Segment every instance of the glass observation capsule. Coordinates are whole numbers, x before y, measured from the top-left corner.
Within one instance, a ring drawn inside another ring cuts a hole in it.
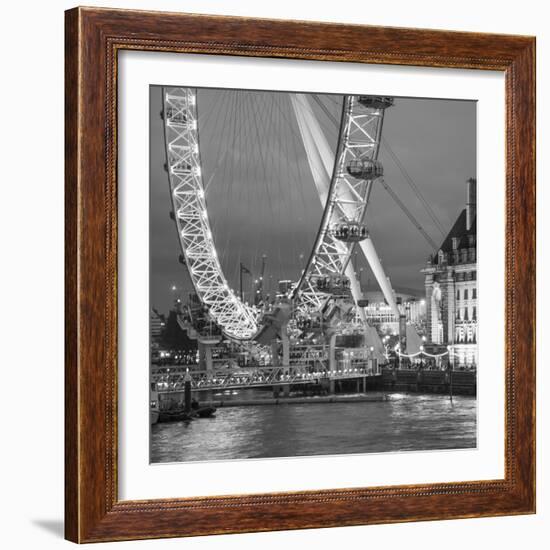
[[[338,240],[345,242],[359,242],[367,238],[369,235],[366,225],[355,222],[346,222],[336,225],[332,230],[332,235]]]
[[[380,161],[368,159],[353,159],[348,162],[346,168],[347,172],[353,177],[357,179],[372,180],[382,176],[384,172],[382,163]]]
[[[385,109],[394,105],[394,97],[376,96],[358,96],[358,102],[362,105],[367,108],[376,109]]]

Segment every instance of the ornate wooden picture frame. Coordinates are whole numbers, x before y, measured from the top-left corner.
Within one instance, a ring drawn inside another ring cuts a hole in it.
[[[66,12],[66,175],[66,354],[65,434],[66,440],[66,537],[75,543],[368,524],[535,513],[535,41],[533,37],[210,16],[87,8],[76,8]],[[505,478],[464,482],[261,494],[132,501],[120,501],[118,496],[117,357],[117,61],[121,50],[135,50],[259,57],[501,71],[505,74],[506,100],[506,223]]]

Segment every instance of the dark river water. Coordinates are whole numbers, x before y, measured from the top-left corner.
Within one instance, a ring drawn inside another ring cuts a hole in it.
[[[195,420],[191,422],[164,423],[151,426],[151,462],[172,462],[322,455],[472,448],[476,446],[476,398],[455,396],[452,403],[448,396],[394,393],[387,396],[387,400],[371,402],[266,405],[219,408],[214,418]]]

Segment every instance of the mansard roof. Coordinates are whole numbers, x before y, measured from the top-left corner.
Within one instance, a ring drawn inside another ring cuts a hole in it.
[[[459,238],[457,249],[465,248],[469,248],[468,237],[470,235],[476,235],[477,220],[474,216],[473,222],[469,230],[466,229],[466,209],[463,209],[459,215],[453,226],[437,252],[442,251],[449,254],[453,249],[453,238]],[[437,264],[438,262],[438,253],[434,257],[433,262]]]

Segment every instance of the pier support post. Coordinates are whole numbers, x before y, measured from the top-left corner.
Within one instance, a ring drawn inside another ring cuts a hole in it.
[[[330,379],[329,384],[329,391],[330,395],[334,395],[336,386],[335,383],[337,382],[333,379]]]
[[[290,346],[289,339],[287,331],[288,321],[283,323],[281,327],[281,338],[282,342],[283,360],[283,366],[287,368],[290,364]]]
[[[207,343],[199,342],[199,361],[201,368],[211,372],[213,368],[212,348],[212,344]]]
[[[399,341],[401,353],[406,353],[407,346],[406,319],[406,315],[400,313],[399,318]]]
[[[283,397],[289,397],[290,393],[290,385],[288,384],[286,384],[282,386],[283,392]]]
[[[335,347],[337,334],[335,333],[331,335],[329,342],[329,370],[332,372],[336,370],[336,345]]]
[[[272,366],[275,367],[279,367],[278,343],[275,339],[271,342],[272,360]]]
[[[191,389],[191,377],[188,371],[187,371],[184,377],[184,409],[187,414],[191,411],[192,396]]]
[[[205,348],[206,371],[212,371],[213,367],[212,350],[212,346],[206,343]]]

